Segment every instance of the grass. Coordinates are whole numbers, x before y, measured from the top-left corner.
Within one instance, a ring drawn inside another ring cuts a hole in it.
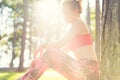
[[[63,77],[63,76],[56,72],[50,69],[51,70],[48,70],[43,74],[39,80],[67,80],[67,79]],[[15,80],[23,74],[25,73],[10,72],[0,72],[0,80]]]
[[[10,72],[0,72],[0,80],[14,80],[18,77],[22,75],[23,73]]]

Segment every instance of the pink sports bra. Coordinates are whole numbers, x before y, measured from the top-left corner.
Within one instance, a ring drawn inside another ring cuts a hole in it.
[[[84,46],[91,45],[92,45],[93,41],[92,43],[91,35],[89,34],[84,34],[82,35],[80,34],[78,35],[66,45],[69,45],[67,46],[70,50],[74,51],[79,48]]]

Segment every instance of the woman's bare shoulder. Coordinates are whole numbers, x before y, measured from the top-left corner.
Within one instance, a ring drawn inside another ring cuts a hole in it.
[[[88,27],[87,27],[86,23],[82,20],[78,20],[75,24],[74,26],[76,26],[76,28],[80,33],[81,34],[85,34],[89,33]]]

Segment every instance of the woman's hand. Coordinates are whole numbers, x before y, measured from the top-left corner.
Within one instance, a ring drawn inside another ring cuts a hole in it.
[[[60,47],[58,42],[54,42],[52,43],[46,43],[39,45],[44,48],[51,47],[60,48],[61,46]]]
[[[48,45],[49,44],[45,43],[40,45],[42,48],[46,48]]]

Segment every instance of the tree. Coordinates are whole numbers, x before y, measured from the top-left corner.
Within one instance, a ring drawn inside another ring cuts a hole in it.
[[[95,43],[95,47],[98,59],[99,61],[100,59],[100,29],[101,31],[100,26],[100,1],[98,0],[96,0],[96,11],[95,9],[96,13],[95,11],[96,18],[95,16],[96,20],[95,18],[96,22],[96,38],[95,41],[96,39]]]
[[[13,62],[15,58],[15,49],[16,37],[16,27],[15,22],[14,20],[14,24],[13,28],[14,26],[14,31],[13,36],[14,34],[12,44],[13,51],[12,49],[12,58],[10,63],[10,67],[13,68]]]
[[[90,25],[91,27],[90,20],[90,7],[89,0],[87,0],[87,11],[86,9],[87,13],[86,20],[88,27],[89,25],[89,30],[91,31]]]
[[[1,26],[0,30],[1,28],[1,44],[2,42],[1,46],[0,44],[3,55],[5,52],[7,56],[8,54],[9,58],[10,56],[11,58],[10,64],[6,64],[9,65],[10,65],[11,69],[13,66],[13,60],[14,60],[16,56],[15,55],[15,50],[16,36],[16,31],[15,22],[15,18],[14,20],[15,16],[14,18],[13,15],[15,12],[15,8],[16,10],[15,5],[10,5],[8,1],[6,0],[7,1],[3,0],[5,1],[1,1],[0,7],[1,13],[0,13],[2,21],[1,19],[0,23],[2,23]],[[6,13],[8,12],[8,14],[5,14],[4,12],[6,11]],[[5,46],[8,48],[4,49],[4,47]],[[3,17],[6,16],[7,18],[6,19]],[[7,38],[5,41],[4,38]],[[5,15],[3,16],[1,15]],[[11,53],[11,57],[10,55]]]
[[[120,5],[120,0],[103,0],[102,21],[102,32],[101,39],[102,37],[101,46],[101,64],[100,62],[101,66],[100,64],[101,74],[101,80],[119,80],[120,78],[120,68],[119,70],[120,64],[120,49],[119,51],[120,47],[120,7],[119,3]]]
[[[28,8],[27,0],[24,0],[24,8],[23,6],[24,10],[24,17],[23,15],[24,20],[22,28],[22,36],[21,49],[20,60],[19,67],[19,71],[23,71],[24,69],[24,65],[23,67],[24,62],[24,58],[25,46],[26,34],[27,20],[27,6]]]
[[[0,43],[1,43],[0,45],[1,49],[0,47],[1,54],[0,54],[1,57],[1,62],[4,62],[3,57],[4,56],[1,56],[3,54],[6,54],[4,55],[9,56],[10,60],[7,60],[9,61],[4,64],[11,67],[12,68],[14,68],[14,66],[18,66],[13,64],[14,59],[16,63],[17,57],[18,59],[21,55],[21,53],[24,53],[24,50],[19,48],[24,48],[23,45],[25,46],[27,47],[25,47],[28,51],[28,47],[30,44],[30,51],[31,53],[32,44],[29,43],[33,41],[32,40],[30,36],[29,38],[29,42],[28,43],[28,39],[26,44],[23,44],[24,43],[23,41],[26,40],[26,36],[23,40],[24,34],[32,35],[32,31],[31,32],[29,31],[27,32],[25,27],[31,28],[30,27],[31,27],[31,23],[32,21],[30,22],[32,12],[29,12],[29,16],[27,11],[29,11],[31,10],[26,7],[31,6],[28,4],[24,2],[26,1],[22,0],[16,0],[18,1],[14,0],[10,1],[11,0],[2,0],[0,3],[0,16],[1,14],[0,19],[1,17],[0,22],[1,25],[0,28],[1,33],[0,38]],[[32,0],[27,1],[32,3]],[[29,23],[27,19],[29,18]],[[22,46],[20,42],[22,41]],[[20,58],[21,60],[19,61],[22,61],[22,58]],[[25,63],[23,62],[19,63],[21,64],[22,65],[21,63]],[[27,17],[24,16],[28,15],[27,16]],[[29,26],[27,25],[28,23],[29,25]],[[4,17],[6,16],[7,18]],[[11,70],[10,67],[9,69]],[[31,30],[33,29],[29,29]],[[6,67],[5,65],[4,67]],[[26,11],[25,9],[26,8]]]

